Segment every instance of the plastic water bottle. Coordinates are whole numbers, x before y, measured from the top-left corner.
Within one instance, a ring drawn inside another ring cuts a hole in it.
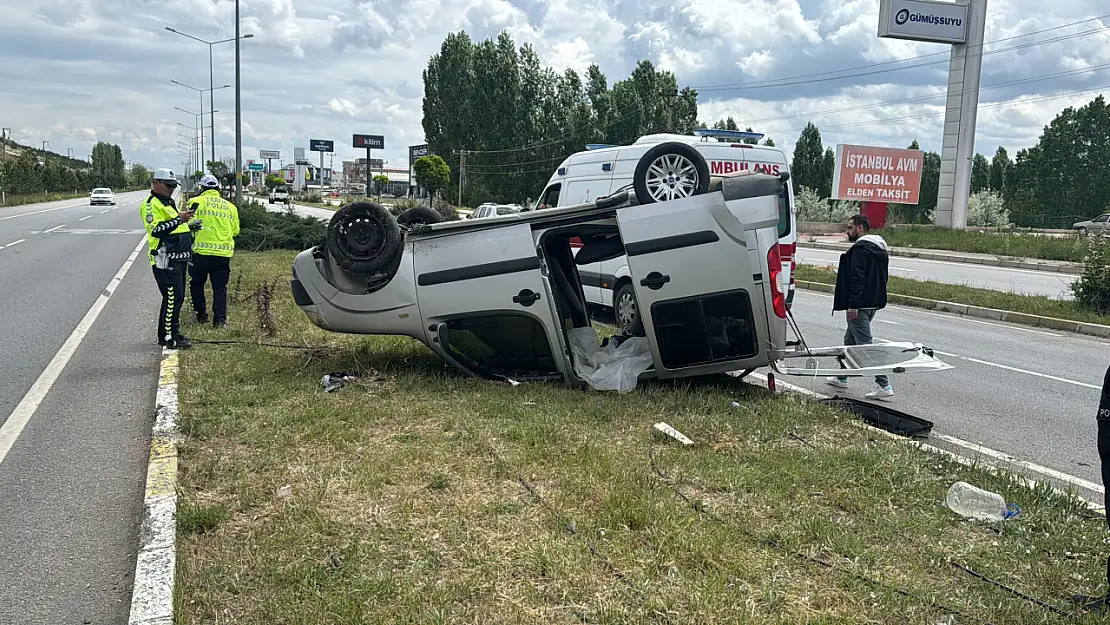
[[[962,481],[958,481],[951,486],[947,494],[946,503],[950,509],[963,517],[987,521],[1000,521],[1009,519],[1020,514],[1020,509],[1017,505],[1012,503],[1008,505],[1003,497],[999,494],[981,489]]]

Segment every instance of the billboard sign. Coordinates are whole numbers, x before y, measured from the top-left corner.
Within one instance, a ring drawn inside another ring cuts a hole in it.
[[[910,40],[915,41],[961,44],[966,42],[969,5],[933,0],[881,0],[878,31],[878,37]]]
[[[264,171],[265,165],[261,163],[250,163],[248,167],[250,171]]]
[[[328,140],[320,140],[314,139],[310,141],[310,150],[318,152],[334,152],[334,141]]]
[[[308,164],[305,154],[305,148],[301,147],[294,147],[294,160],[295,164]]]
[[[378,135],[373,135],[353,134],[353,147],[357,148],[372,149],[384,149],[384,136]]]
[[[839,144],[836,148],[832,195],[832,199],[861,201],[886,202],[915,205],[919,202],[919,198],[924,152],[920,150]]]
[[[280,159],[280,152],[272,150],[260,150],[260,159],[266,160],[267,159]]]
[[[415,185],[415,175],[413,170],[415,161],[420,158],[429,155],[430,151],[427,144],[409,146],[409,175],[410,185]]]

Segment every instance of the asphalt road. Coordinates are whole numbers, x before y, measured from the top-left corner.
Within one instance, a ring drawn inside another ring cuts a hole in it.
[[[152,329],[159,297],[141,253],[0,463],[0,591],[0,623],[126,623],[142,514],[142,503],[160,351]],[[86,201],[74,200],[0,210],[0,288],[5,294],[0,316],[0,428],[143,239],[138,207],[146,192],[118,195],[116,207],[89,207]]]
[[[1033,270],[1014,269],[945,261],[939,261],[890,256],[890,275],[920,280],[928,280],[1024,294],[1043,295],[1056,299],[1072,299],[1069,287],[1076,279],[1076,275]],[[837,267],[841,252],[808,248],[799,245],[797,254],[800,264]]]
[[[985,321],[903,307],[890,307],[879,312],[871,329],[878,340],[920,342],[934,349],[938,357],[956,368],[944,372],[890,376],[895,390],[894,408],[935,422],[934,433],[947,435],[1013,455],[1018,458],[1101,484],[1095,438],[1097,430],[1095,419],[1103,376],[1110,362],[1110,342],[1082,336]],[[844,313],[832,314],[832,297],[798,289],[792,309],[809,346],[843,345]],[[811,378],[784,375],[783,380],[821,394],[859,397],[876,386],[871,379],[853,377],[851,390],[843,392]]]

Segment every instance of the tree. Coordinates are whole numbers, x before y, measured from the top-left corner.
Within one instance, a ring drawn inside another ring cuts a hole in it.
[[[1003,228],[1011,226],[1008,214],[1004,206],[1003,199],[1000,193],[990,190],[984,190],[972,194],[969,200],[967,226],[995,227]]]
[[[210,174],[216,177],[217,179],[224,188],[229,188],[235,186],[235,176],[227,162],[223,161],[208,161],[206,164]],[[205,174],[197,171],[198,179]]]
[[[450,183],[450,168],[441,156],[435,155],[430,155],[416,159],[413,166],[416,183],[427,191],[430,197],[434,197],[440,191],[447,187]]]
[[[823,155],[821,165],[821,175],[820,182],[821,186],[819,190],[823,197],[831,197],[833,191],[832,187],[835,171],[835,153],[832,147],[826,149]]]
[[[133,187],[142,188],[150,186],[152,178],[152,173],[144,166],[140,164],[134,164],[129,173],[129,185]]]
[[[390,182],[389,178],[385,175],[380,174],[373,177],[372,181],[375,187],[376,193],[381,194],[384,189]]]
[[[989,186],[990,190],[1003,194],[1004,193],[1007,170],[1012,166],[1012,162],[1009,157],[1007,152],[1004,147],[999,146],[993,159],[990,166],[989,179]]]
[[[941,156],[935,152],[926,152],[923,161],[919,201],[915,212],[916,218],[910,223],[928,223],[935,211],[939,195],[940,172],[941,166]]]
[[[914,139],[907,149],[917,150],[921,149],[917,139]]]
[[[973,158],[971,181],[971,191],[973,194],[990,189],[990,164],[983,154],[976,153]]]
[[[829,194],[824,183],[825,156],[820,133],[816,125],[810,121],[802,132],[795,146],[790,170],[795,188],[802,186],[817,190],[822,198],[828,198]],[[831,190],[831,181],[827,186]]]
[[[771,138],[767,138],[762,145],[770,147],[775,147],[775,143]]]
[[[102,142],[98,142],[92,149],[92,167],[94,178],[94,184],[98,186],[125,187],[127,175],[121,151],[118,145],[113,145]]]
[[[281,177],[274,174],[267,174],[264,180],[264,184],[267,188],[271,190],[278,187],[286,184],[284,178]]]

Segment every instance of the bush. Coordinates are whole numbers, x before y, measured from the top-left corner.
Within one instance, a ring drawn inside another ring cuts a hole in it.
[[[411,198],[398,198],[392,205],[390,208],[391,213],[395,216],[406,210],[422,205],[421,202]]]
[[[305,192],[294,194],[294,201],[300,202],[317,203],[323,203],[323,195],[319,192],[314,191],[310,192]]]
[[[322,219],[297,215],[290,208],[278,213],[267,211],[262,203],[248,199],[239,207],[240,233],[236,240],[236,247],[241,250],[260,251],[275,249],[302,250],[325,243],[327,223]]]
[[[859,213],[859,206],[858,202],[842,201],[830,201],[821,198],[816,191],[802,185],[795,191],[795,205],[797,212],[797,219],[800,221],[826,223],[841,223],[846,221],[849,216]]]
[[[455,206],[442,199],[438,199],[433,202],[433,208],[443,217],[445,221],[452,221],[459,220],[460,216]]]
[[[1100,234],[1089,237],[1087,254],[1083,262],[1083,271],[1081,275],[1071,287],[1077,303],[1099,314],[1110,314],[1110,242]]]
[[[986,190],[972,194],[969,200],[967,225],[973,226],[1007,228],[1012,227],[1007,209],[1005,208],[1001,194],[993,191]]]

